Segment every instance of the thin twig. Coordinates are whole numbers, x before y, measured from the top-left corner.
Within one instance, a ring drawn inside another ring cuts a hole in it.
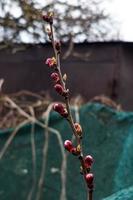
[[[34,93],[30,91],[24,90],[22,90],[16,93],[13,93],[12,96],[19,96],[23,95],[21,96],[26,95],[32,97],[34,97],[41,100],[45,100],[44,99],[41,95]]]
[[[89,199],[87,200],[92,200],[93,198],[93,190],[89,190]]]
[[[36,119],[35,116],[32,116],[27,113],[16,104],[13,100],[8,97],[5,98],[5,99],[11,106],[12,107],[16,109],[20,114],[26,118],[27,118],[27,122],[32,123],[34,123],[45,129],[45,130],[50,132],[56,135],[61,149],[62,159],[61,174],[62,188],[61,193],[60,200],[65,200],[66,196],[66,192],[65,187],[66,183],[66,179],[65,175],[66,171],[66,158],[63,144],[62,139],[60,134],[57,130],[50,127],[47,126],[49,125],[44,124]],[[45,151],[43,148],[43,152],[45,152],[44,158],[46,159],[46,147],[48,145],[44,145],[45,149]],[[43,165],[41,175],[45,175],[44,174],[44,164]],[[47,116],[47,115],[50,111],[46,110],[46,115],[44,114],[43,116]],[[40,197],[40,193],[39,195],[40,191],[37,196],[38,200]],[[49,107],[50,109],[51,110],[51,109],[53,105],[52,103]],[[28,195],[28,198],[31,198],[31,193],[29,197]],[[43,182],[41,178],[40,183]],[[47,163],[45,162],[44,160],[43,163]],[[43,176],[39,176],[41,177]],[[42,185],[41,183],[40,185]]]
[[[5,101],[9,103],[10,104],[12,108],[17,109],[20,114],[31,121],[32,122],[36,121],[35,120],[35,118],[31,116],[18,106],[12,99],[7,96],[4,96]]]
[[[17,133],[21,128],[29,122],[29,120],[24,120],[23,122],[18,125],[9,137],[4,145],[4,146],[0,152],[0,161],[2,159],[7,149],[10,145]]]
[[[33,183],[27,198],[27,200],[31,200],[33,195],[34,189],[35,191],[36,179],[37,179],[36,174],[36,152],[35,137],[35,125],[33,122],[31,125],[31,143],[32,157],[33,174]],[[35,115],[34,111],[32,107],[29,107],[30,111],[32,116],[35,117]]]
[[[55,129],[48,127],[50,128],[47,128],[51,133],[55,134],[58,140],[61,151],[62,156],[62,160],[61,173],[62,189],[61,191],[60,200],[66,200],[64,199],[62,198],[66,196],[66,192],[64,187],[66,187],[66,180],[64,176],[64,171],[66,174],[66,162],[65,160],[66,158],[63,144],[60,132]],[[42,123],[40,121],[36,121],[37,124],[41,126],[41,127],[46,129],[46,126]]]
[[[48,146],[49,142],[49,133],[47,128],[46,130],[44,130],[45,141],[44,142],[42,154],[43,156],[42,160],[42,164],[40,176],[38,184],[38,190],[36,196],[36,200],[39,200],[41,197],[42,192],[42,188],[44,185],[44,181],[45,171],[47,159]],[[50,112],[52,108],[51,104],[47,109],[46,113],[48,113],[44,116],[46,116],[45,119],[45,126],[48,127],[49,120],[50,114]]]

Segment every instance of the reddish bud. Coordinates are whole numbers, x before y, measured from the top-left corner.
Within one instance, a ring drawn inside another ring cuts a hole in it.
[[[65,94],[64,93],[64,90],[62,86],[60,84],[56,84],[54,87],[58,94],[59,93],[61,95]]]
[[[60,80],[59,77],[58,73],[55,73],[55,72],[51,74],[51,77],[56,83]]]
[[[55,103],[53,106],[53,110],[57,112],[62,113],[63,112],[65,108],[64,108],[63,104],[59,103]]]
[[[77,151],[75,147],[74,146],[71,150],[71,152],[73,155],[77,155]]]
[[[73,145],[71,141],[70,140],[66,140],[64,143],[64,146],[67,151],[71,152],[72,148],[73,150]]]
[[[87,155],[84,160],[86,168],[90,168],[94,161],[92,156],[91,155]]]
[[[59,103],[55,103],[53,106],[53,110],[57,112],[62,116],[66,118],[67,116],[68,118],[68,114],[67,109],[62,105],[64,104]]]
[[[55,67],[57,63],[55,57],[51,57],[53,58],[47,58],[46,62],[45,63],[50,67]]]
[[[74,147],[73,147],[71,151],[72,154],[76,156],[80,154],[80,150],[79,152],[78,149]]]
[[[64,143],[64,145],[65,149],[72,153],[72,154],[77,156],[77,154],[78,156],[80,152],[76,149],[78,148],[75,148],[70,140],[66,140]]]
[[[89,174],[86,174],[85,178],[88,186],[91,190],[93,188],[93,184],[94,176],[92,173],[87,173]]]

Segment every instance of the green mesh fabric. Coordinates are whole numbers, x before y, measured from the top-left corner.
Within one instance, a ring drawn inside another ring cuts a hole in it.
[[[109,197],[108,197],[103,200],[133,200],[133,186],[130,187],[122,190],[121,190],[114,194]]]
[[[71,130],[66,120],[65,120],[56,113],[54,111],[50,116],[49,126],[59,131],[60,132],[49,132],[46,143],[46,131],[37,125],[35,127],[36,162],[36,174],[33,173],[31,143],[31,124],[27,125],[19,131],[0,162],[0,200],[26,200],[31,189],[33,186],[33,191],[32,200],[37,199],[36,195],[38,192],[38,183],[42,166],[42,161],[44,157],[43,150],[44,143],[46,152],[45,161],[46,166],[44,179],[42,187],[42,194],[40,199],[43,200],[86,200],[86,195],[85,184],[82,180],[82,177],[79,172],[79,161],[74,156],[65,154],[62,148],[63,141],[67,139],[71,139]],[[132,191],[133,179],[133,153],[132,148],[133,144],[133,113],[119,112],[100,104],[85,104],[79,111],[81,124],[85,133],[83,138],[84,154],[91,154],[94,158],[95,162],[93,167],[93,171],[95,175],[95,183],[94,200],[100,200],[106,198],[106,200],[133,199]],[[0,147],[1,149],[13,130],[8,130],[0,133]],[[73,114],[75,118],[75,112],[73,109]],[[65,166],[67,166],[66,172],[65,170]],[[61,170],[61,169],[63,169],[63,174]]]

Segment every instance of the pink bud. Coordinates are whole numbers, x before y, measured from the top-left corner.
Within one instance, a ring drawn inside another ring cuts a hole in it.
[[[64,90],[62,86],[60,84],[56,84],[54,87],[58,94],[59,93],[61,95],[65,94],[64,93]]]
[[[87,155],[84,160],[85,164],[86,167],[89,168],[90,168],[94,161],[92,156],[91,155]]]
[[[93,184],[94,176],[92,173],[87,173],[89,174],[86,174],[85,178],[88,186],[91,190],[93,188]]]
[[[46,62],[45,63],[50,67],[55,67],[57,63],[55,57],[51,57],[53,58],[47,58]]]
[[[63,104],[59,103],[55,103],[53,106],[53,110],[55,110],[57,112],[62,113],[63,112],[65,108],[64,108]]]
[[[78,148],[74,147],[71,149],[71,153],[76,156],[80,154],[80,152],[76,149]]]
[[[51,78],[56,82],[60,81],[59,80],[59,76],[58,73],[55,73],[55,72],[51,74]]]
[[[68,114],[67,109],[62,105],[64,104],[59,103],[55,103],[53,106],[53,110],[57,112],[62,116],[66,118],[68,117]]]
[[[71,141],[70,140],[66,140],[64,143],[64,145],[65,149],[69,151],[70,153],[73,147],[73,145]]]

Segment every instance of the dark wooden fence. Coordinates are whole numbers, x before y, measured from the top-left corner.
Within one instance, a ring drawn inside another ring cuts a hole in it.
[[[122,105],[124,109],[129,110],[133,110],[133,47],[133,43],[123,42],[97,42],[95,43],[91,43],[75,44],[74,51],[75,52],[73,56],[69,56],[66,60],[62,60],[62,64],[63,72],[68,74],[68,86],[73,95],[81,94],[87,101],[97,95],[105,94]],[[51,96],[55,99],[58,98],[53,90],[52,83],[49,76],[51,70],[44,64],[44,60],[49,56],[52,56],[52,49],[50,43],[45,45],[28,45],[25,51],[20,51],[14,54],[12,53],[10,49],[2,50],[0,52],[0,78],[5,78],[4,92],[9,93],[16,92],[20,90],[24,89],[36,92],[43,90],[50,92]],[[67,51],[68,47],[66,44],[62,48],[62,54]],[[86,57],[87,53],[90,56]]]

